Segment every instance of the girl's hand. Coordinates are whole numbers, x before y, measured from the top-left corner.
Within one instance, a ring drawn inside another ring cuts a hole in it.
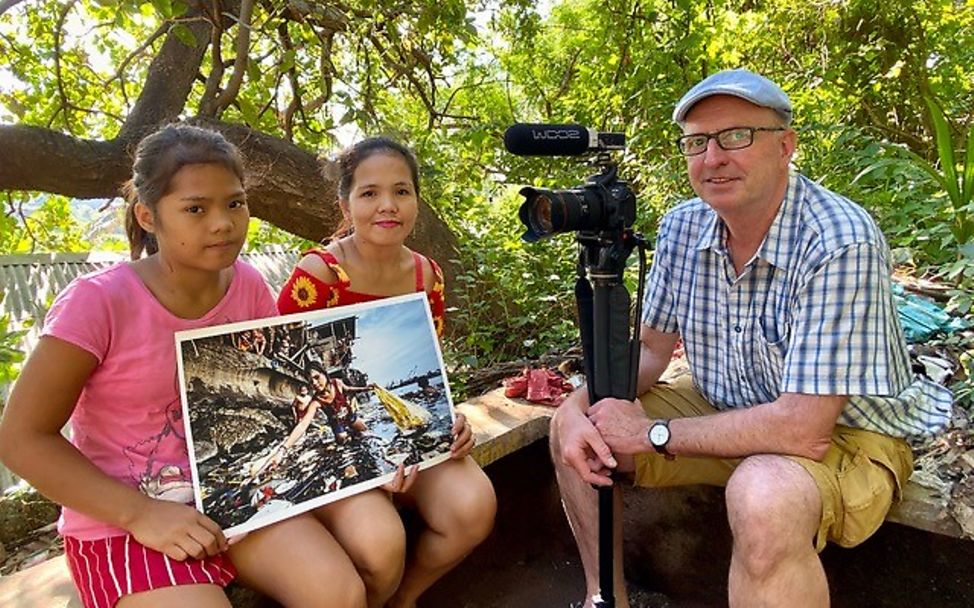
[[[450,449],[452,459],[460,459],[464,458],[471,453],[475,443],[471,428],[464,415],[458,413],[453,425],[452,432],[454,439]]]
[[[161,552],[178,561],[183,561],[189,558],[201,559],[207,556],[214,556],[226,550],[229,545],[220,528],[215,522],[192,507],[168,501],[149,498],[139,511],[128,529],[135,539],[145,546]]]
[[[392,493],[403,493],[408,491],[414,484],[419,471],[418,465],[413,465],[407,470],[403,464],[400,464],[393,479],[381,487],[386,491]]]

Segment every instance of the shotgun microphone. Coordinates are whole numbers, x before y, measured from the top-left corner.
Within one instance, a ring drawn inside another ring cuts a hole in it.
[[[504,135],[504,145],[510,153],[521,156],[575,156],[613,150],[622,150],[625,146],[625,136],[621,133],[605,133],[576,124],[534,124],[518,123],[508,128]]]

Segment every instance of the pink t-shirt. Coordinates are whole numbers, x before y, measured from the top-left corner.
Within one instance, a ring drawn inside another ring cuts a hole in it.
[[[192,503],[192,483],[179,394],[174,335],[176,331],[277,315],[274,298],[258,271],[239,259],[234,265],[234,275],[223,299],[202,318],[189,320],[176,317],[159,303],[127,262],[77,278],[57,298],[48,313],[42,334],[59,338],[93,354],[99,363],[83,388],[71,418],[72,443],[96,466],[112,477],[155,498]],[[128,533],[64,507],[58,529],[64,535],[87,540]]]

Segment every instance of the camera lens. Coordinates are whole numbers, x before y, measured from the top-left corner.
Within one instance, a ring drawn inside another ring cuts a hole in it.
[[[529,212],[529,216],[530,228],[535,232],[541,235],[548,235],[553,233],[552,214],[552,203],[549,197],[541,192],[536,198],[532,207]]]
[[[519,211],[519,217],[527,229],[521,238],[530,242],[568,231],[584,229],[595,219],[589,216],[591,208],[586,198],[584,189],[572,190],[552,190],[529,188],[524,188],[519,192],[526,198]],[[595,207],[599,201],[594,199]]]

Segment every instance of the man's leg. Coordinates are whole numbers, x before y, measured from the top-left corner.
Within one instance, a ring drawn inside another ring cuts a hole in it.
[[[732,475],[725,488],[728,517],[734,540],[729,580],[729,601],[731,608],[787,607],[792,608],[829,606],[828,586],[823,568],[814,547],[814,538],[820,524],[822,500],[814,479],[801,465],[783,456],[759,455],[744,459]]]
[[[560,456],[559,426],[553,419],[549,441],[558,485],[563,505],[581,557],[586,583],[585,608],[592,608],[591,598],[599,591],[598,537],[599,532],[598,503],[598,493],[593,487],[581,479],[573,468],[563,463]],[[621,491],[618,484],[614,487],[614,513],[613,517],[615,602],[616,608],[629,608],[623,575],[622,552],[622,508]],[[632,471],[634,467],[631,458],[617,458],[620,470]],[[560,414],[556,410],[555,417]]]

